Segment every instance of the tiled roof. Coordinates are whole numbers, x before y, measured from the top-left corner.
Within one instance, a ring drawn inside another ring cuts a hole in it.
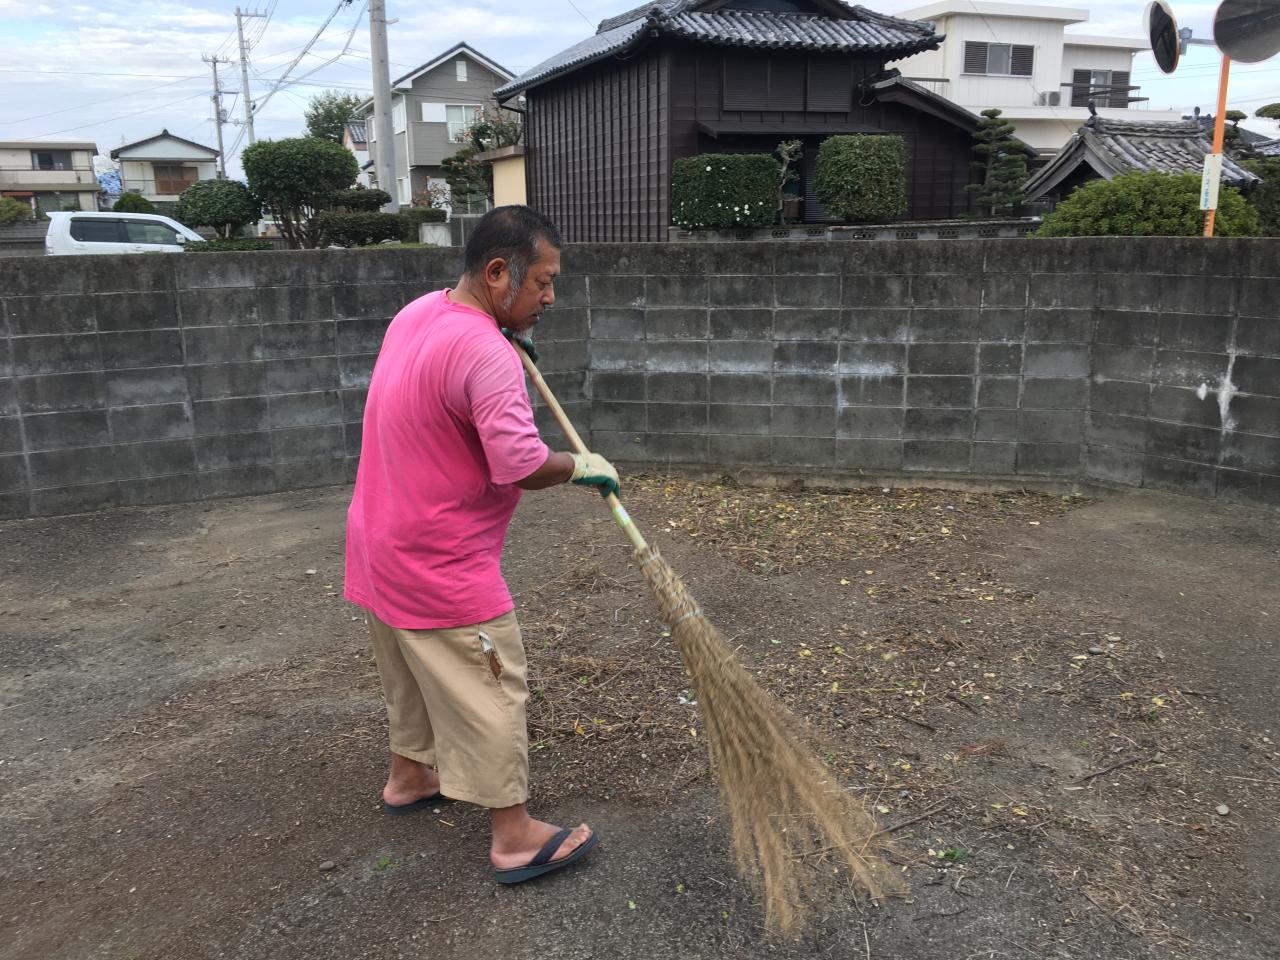
[[[344,126],[352,142],[359,143],[367,143],[367,126],[366,121],[348,121]]]
[[[1253,145],[1255,151],[1264,156],[1280,158],[1280,138],[1264,141]]]
[[[1107,180],[1128,172],[1200,173],[1211,146],[1197,121],[1127,121],[1094,116],[1090,118],[1068,142],[1053,160],[1028,180],[1025,190],[1029,199],[1034,199],[1048,192],[1081,164],[1085,163]],[[1258,182],[1259,178],[1245,170],[1228,157],[1223,159],[1222,183],[1240,187]]]
[[[597,34],[552,57],[494,92],[499,101],[594,61],[622,51],[640,42],[648,31],[713,44],[754,49],[807,50],[844,53],[885,52],[897,59],[938,45],[942,38],[935,33],[931,24],[885,16],[858,6],[841,6],[848,16],[822,16],[727,9],[699,12],[700,0],[659,0],[601,22]]]

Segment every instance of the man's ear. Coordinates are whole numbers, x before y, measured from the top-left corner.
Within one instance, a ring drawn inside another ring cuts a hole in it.
[[[495,258],[486,265],[485,273],[486,279],[490,284],[495,285],[501,282],[503,272],[508,268],[505,260],[501,258]]]

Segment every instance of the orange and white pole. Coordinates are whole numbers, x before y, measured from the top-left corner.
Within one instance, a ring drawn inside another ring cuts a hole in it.
[[[1213,237],[1221,176],[1230,61],[1224,54],[1222,58],[1217,112],[1215,118],[1212,154],[1206,157],[1202,185],[1201,207],[1205,212],[1204,237]]]

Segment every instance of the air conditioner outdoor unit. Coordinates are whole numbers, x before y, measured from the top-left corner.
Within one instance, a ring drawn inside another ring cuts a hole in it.
[[[1058,91],[1047,91],[1039,93],[1039,105],[1055,107],[1059,106],[1061,102],[1061,93]]]

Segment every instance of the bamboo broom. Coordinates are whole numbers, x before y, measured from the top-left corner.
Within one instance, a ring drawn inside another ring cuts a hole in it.
[[[648,544],[615,494],[606,497],[614,518],[633,544],[635,557],[676,643],[695,690],[714,772],[729,814],[738,873],[757,887],[764,899],[766,928],[774,934],[793,935],[806,927],[809,919],[850,887],[877,900],[904,887],[882,856],[891,849],[887,834],[879,829],[862,803],[846,793],[796,734],[798,726],[790,712],[762,688],[736,660],[726,641],[655,547]],[[588,450],[531,359],[517,346],[524,367],[575,452],[584,453]]]

